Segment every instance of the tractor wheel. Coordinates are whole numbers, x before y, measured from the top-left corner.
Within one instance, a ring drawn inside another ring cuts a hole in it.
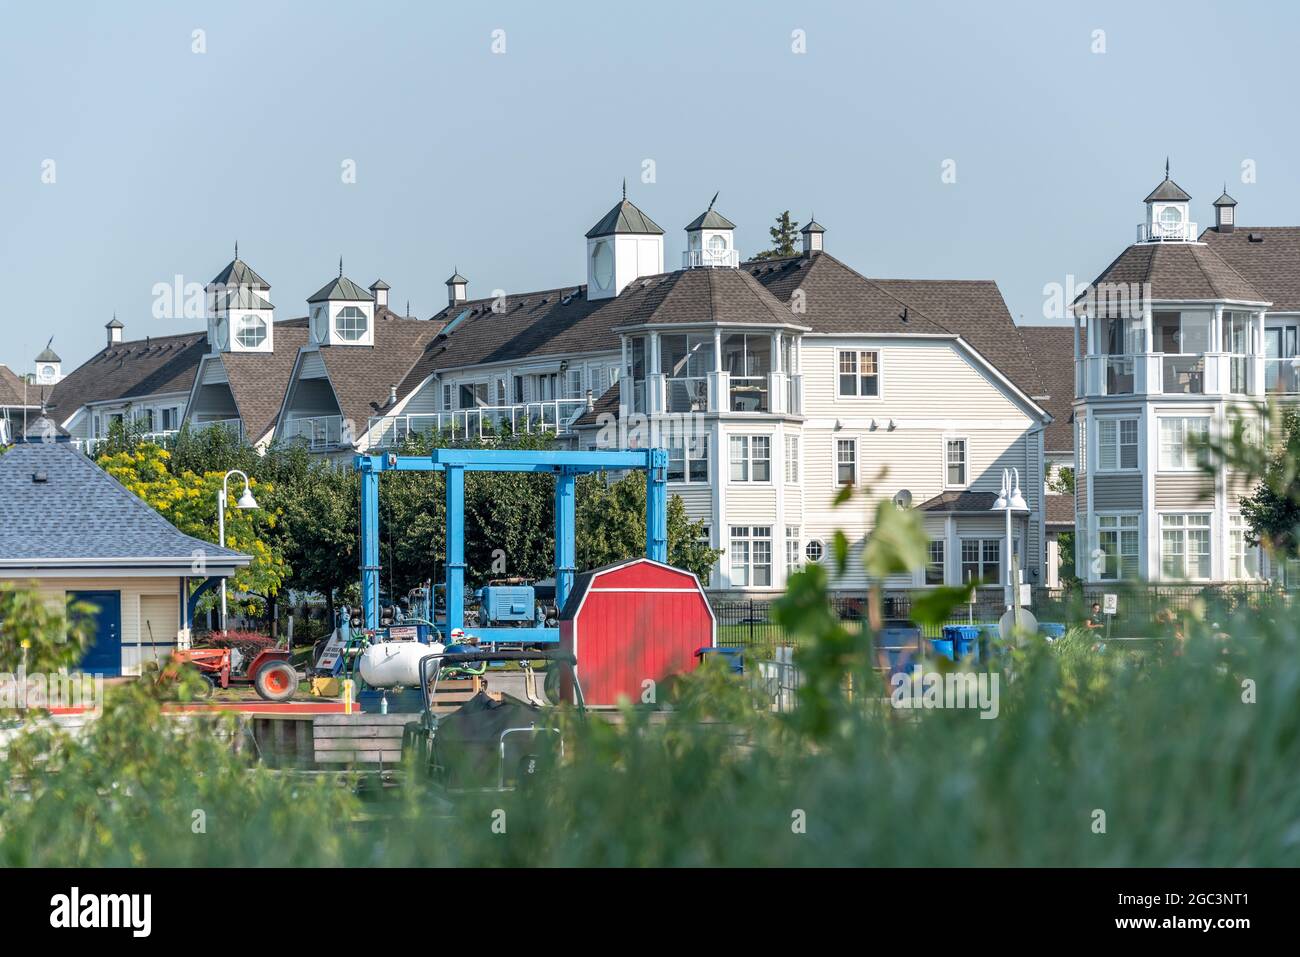
[[[205,701],[211,698],[216,688],[216,682],[213,677],[205,673],[199,672],[197,675],[198,680],[193,682],[191,686],[192,696],[195,700],[201,701]]]
[[[254,685],[257,692],[261,697],[269,701],[281,702],[291,699],[298,688],[299,678],[296,670],[286,662],[276,661],[263,666],[254,677]]]

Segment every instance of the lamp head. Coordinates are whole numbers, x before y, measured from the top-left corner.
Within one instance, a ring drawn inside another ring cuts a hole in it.
[[[247,510],[256,509],[259,507],[251,492],[251,488],[246,486],[245,490],[236,503],[236,508]]]

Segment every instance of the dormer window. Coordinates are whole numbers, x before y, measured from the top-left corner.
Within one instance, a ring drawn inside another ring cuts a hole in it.
[[[368,330],[368,321],[364,311],[351,305],[340,310],[335,319],[335,331],[340,338],[346,341],[353,342],[364,338]]]
[[[260,347],[265,341],[267,337],[267,325],[264,319],[256,315],[245,315],[240,319],[236,339],[239,344],[245,348],[252,349]]]

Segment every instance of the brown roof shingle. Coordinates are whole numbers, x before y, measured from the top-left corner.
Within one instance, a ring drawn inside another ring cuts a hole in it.
[[[1300,311],[1300,227],[1238,227],[1231,232],[1220,232],[1213,228],[1203,231],[1200,238],[1221,258],[1243,276],[1272,304],[1271,311]]]
[[[1150,283],[1150,296],[1155,299],[1176,300],[1232,299],[1253,302],[1266,302],[1268,298],[1209,246],[1187,243],[1139,243],[1128,247],[1093,281],[1093,288],[1100,290],[1103,284],[1131,286]],[[1098,299],[1104,299],[1103,291],[1098,291]]]
[[[1049,452],[1073,452],[1073,432],[1071,421],[1075,371],[1074,362],[1073,326],[1020,326],[1020,332],[1036,363],[1046,392],[1040,402],[1054,417],[1045,430],[1044,451]]]
[[[149,338],[135,341],[110,344],[55,385],[47,406],[52,417],[61,424],[85,405],[92,402],[134,399],[158,394],[190,392],[200,359],[209,351],[205,332],[193,332],[184,334]]]

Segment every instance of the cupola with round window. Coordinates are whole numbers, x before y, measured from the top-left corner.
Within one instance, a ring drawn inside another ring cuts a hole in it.
[[[308,299],[311,341],[318,346],[373,346],[375,342],[375,295],[343,275],[341,260],[337,277]]]
[[[687,235],[687,248],[683,254],[683,268],[736,268],[739,263],[739,256],[734,244],[735,225],[715,210],[716,193],[706,211],[685,227]]]
[[[1197,240],[1197,224],[1190,220],[1190,195],[1170,179],[1168,160],[1165,169],[1165,178],[1144,200],[1147,210],[1146,221],[1138,226],[1138,242],[1193,242]]]
[[[273,351],[274,309],[269,299],[270,286],[239,257],[236,244],[234,260],[206,285],[208,314],[209,345],[213,352],[246,352],[263,353]]]
[[[592,300],[614,298],[636,279],[663,273],[663,230],[627,199],[626,183],[624,183],[622,199],[587,232],[587,299]]]

